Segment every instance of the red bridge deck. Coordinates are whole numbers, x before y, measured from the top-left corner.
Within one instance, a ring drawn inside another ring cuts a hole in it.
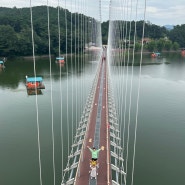
[[[89,127],[88,132],[86,136],[86,142],[80,162],[78,170],[76,177],[76,182],[73,184],[78,185],[87,185],[91,184],[96,185],[103,185],[112,184],[111,182],[112,176],[111,178],[110,161],[110,143],[108,119],[107,94],[107,66],[105,57],[102,57],[102,61],[101,63],[98,81],[95,94],[95,98],[93,104],[93,108],[91,113]],[[104,150],[101,150],[99,154],[99,159],[98,157],[99,164],[98,175],[96,180],[94,179],[91,180],[89,173],[90,169],[90,167],[89,163],[91,158],[91,154],[87,146],[93,147],[94,145],[99,148],[104,145]]]

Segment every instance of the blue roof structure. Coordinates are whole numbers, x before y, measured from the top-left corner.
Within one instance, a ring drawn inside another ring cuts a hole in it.
[[[64,57],[57,57],[56,60],[64,60]]]
[[[42,77],[27,77],[26,81],[29,82],[36,82],[34,81],[38,82],[41,82],[42,81]]]

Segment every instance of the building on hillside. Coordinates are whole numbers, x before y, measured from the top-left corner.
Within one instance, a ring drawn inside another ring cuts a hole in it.
[[[142,42],[140,43],[147,44],[152,41],[151,40],[150,38],[149,38],[144,38],[140,41]]]

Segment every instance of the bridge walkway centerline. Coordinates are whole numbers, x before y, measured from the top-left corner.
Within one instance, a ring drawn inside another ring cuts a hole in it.
[[[82,151],[83,158],[79,163],[78,172],[76,176],[75,183],[75,185],[100,185],[111,184],[110,157],[110,148],[109,131],[107,117],[107,65],[105,57],[102,57],[102,61],[100,61],[100,69],[99,73],[98,80],[95,92],[95,96],[91,113],[89,127],[87,131],[86,140],[84,148]],[[87,146],[93,147],[94,145],[97,149],[104,145],[104,150],[101,150],[99,154],[99,160],[98,158],[99,163],[98,174],[97,179],[91,179],[89,174],[90,168],[90,164],[91,154]]]

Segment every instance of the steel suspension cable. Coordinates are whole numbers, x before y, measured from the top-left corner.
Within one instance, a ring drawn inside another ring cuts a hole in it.
[[[130,83],[131,85],[130,90],[129,105],[129,109],[128,124],[128,132],[127,147],[127,156],[129,156],[129,151],[128,153],[129,147],[128,148],[129,144],[129,134],[130,130],[129,132],[130,125],[131,115],[132,99],[132,95],[133,79],[133,70],[135,58],[135,50],[136,38],[136,34],[137,14],[138,4],[138,0],[137,0],[136,5],[136,15],[134,29],[134,37],[133,52],[132,50],[133,56],[132,61],[131,76],[131,83]],[[127,174],[127,169],[128,157],[126,157],[126,172]],[[126,181],[126,180],[125,178],[125,183]],[[125,184],[126,185],[126,183]]]
[[[128,109],[129,113],[128,120],[127,130],[127,134],[126,149],[126,174],[127,172],[127,167],[128,169],[127,163],[128,165],[128,159],[129,155],[128,154],[129,139],[130,135],[129,137],[130,133],[130,118],[131,114],[130,116],[131,108],[131,98],[132,92],[130,88],[129,102],[130,100],[129,105],[129,111]],[[126,86],[126,90],[129,88],[127,88],[128,78],[128,66],[129,62],[130,50],[130,44],[131,28],[131,24],[132,8],[133,10],[132,4],[132,0],[131,1],[131,3],[130,8],[131,6],[130,15],[130,19],[129,19],[130,21],[129,26],[130,24],[129,29],[129,42],[128,51],[127,66],[127,73]],[[133,78],[133,65],[134,59],[132,62],[132,72],[131,81]],[[126,101],[127,97],[126,99],[127,95],[127,91],[126,91],[125,100]],[[125,185],[126,185],[127,181],[126,181],[127,179],[125,178]],[[133,51],[133,56],[134,54],[134,49]],[[126,116],[126,112],[125,110],[125,114]],[[131,88],[132,86],[132,85],[131,83]],[[130,82],[132,83],[132,81]],[[125,106],[126,108],[126,105]]]
[[[114,48],[114,54],[111,50],[111,53],[113,53],[113,58],[112,56],[113,61],[112,61],[115,66],[113,69],[115,74],[119,74],[117,75],[120,76],[120,72],[119,68],[120,62],[119,45],[118,42],[120,34],[119,33],[119,21],[117,21],[118,12],[113,10],[116,8],[115,4],[111,2],[110,5],[110,23],[111,27],[112,25],[114,26],[108,29],[111,30],[111,33],[109,33],[109,41],[112,40],[112,43],[107,44],[110,45]],[[116,85],[117,95],[119,98],[119,92],[120,94],[119,88],[120,87]],[[119,177],[119,173],[116,172],[116,181],[118,182]],[[116,166],[118,165],[118,161],[115,159],[114,158],[114,162]],[[114,150],[113,152],[117,153],[117,150],[114,146]],[[119,106],[119,102],[117,102],[117,106]],[[114,140],[113,138],[113,142],[116,142],[115,138]],[[116,58],[117,60],[119,62],[116,62]]]
[[[77,56],[77,51],[76,53],[77,49],[76,51],[77,45],[77,37],[76,39],[77,35],[76,31],[77,33],[77,30],[76,24],[78,23],[76,23],[77,19],[76,14],[78,13],[75,13],[75,45],[74,49],[75,59],[75,63],[74,61],[75,65],[75,70],[77,73],[77,58],[76,60]],[[78,121],[77,123],[78,118],[77,103],[77,82],[76,80],[75,89],[75,105],[76,111],[75,120],[76,120],[75,124],[76,122],[75,127],[75,131],[77,129],[77,125]],[[75,12],[77,12],[77,8],[76,7],[77,7],[76,0],[75,0]]]
[[[73,30],[72,25],[73,21],[72,12],[73,8],[72,10],[72,4],[73,6],[72,0],[71,1],[71,26],[70,24],[71,28],[71,47],[70,45],[71,49],[70,60],[71,61],[70,66],[71,64],[71,73],[72,77],[71,88],[72,89],[71,92],[72,90],[71,97],[71,102],[72,100],[71,107],[72,117],[71,115],[72,120],[71,118],[72,128],[71,141],[73,141],[73,140],[74,134],[73,136],[74,128],[74,112],[73,114],[74,108],[73,110],[74,104],[74,99],[73,97],[74,89],[73,85],[74,87],[73,75],[74,77],[73,72],[73,50],[72,46],[73,42],[72,44],[73,40]]]
[[[126,0],[124,0],[124,2],[121,1],[121,5],[120,6],[122,10],[123,14],[122,20],[120,24],[121,24],[121,30],[122,36],[121,40],[123,41],[121,44],[121,49],[122,47],[121,54],[121,63],[123,67],[123,71],[121,67],[120,68],[120,78],[122,79],[123,83],[120,83],[120,95],[121,99],[119,108],[120,116],[119,114],[120,120],[120,129],[124,131],[122,131],[122,135],[121,137],[123,145],[122,144],[123,151],[120,151],[119,154],[120,156],[123,155],[125,149],[124,144],[125,146],[125,138],[126,120],[126,109],[127,111],[126,104],[127,91],[128,67],[127,65],[129,58],[128,59],[126,63],[126,55],[129,57],[128,51],[129,49],[127,46],[127,41],[128,41],[127,37],[128,29],[127,25],[128,13],[128,4]],[[118,164],[123,167],[123,161],[120,165],[121,162]],[[121,177],[121,184],[122,182],[122,175]],[[123,111],[123,115],[122,117],[122,113]]]
[[[36,112],[37,128],[37,142],[38,146],[39,160],[39,173],[40,181],[40,185],[42,185],[42,171],[41,156],[40,141],[40,131],[39,118],[38,105],[38,101],[37,92],[36,94]],[[32,0],[30,0],[30,7],[31,23],[31,28],[32,48],[33,57],[34,71],[34,75],[36,79],[36,73],[35,58],[35,45],[33,33],[33,20],[32,5]]]
[[[58,44],[58,49],[59,57],[61,55],[61,51],[60,50],[61,44],[60,39],[61,41],[60,27],[60,0],[58,0],[58,18],[57,16],[58,20],[58,38],[59,44],[58,42],[59,46]]]
[[[119,114],[120,120],[120,130],[124,130],[120,133],[124,133],[121,135],[122,145],[123,151],[119,151],[119,155],[123,157],[124,151],[124,146],[125,138],[124,140],[125,134],[125,124],[123,123],[123,119],[121,115],[121,114],[123,111],[123,106],[124,93],[125,77],[125,73],[124,75],[125,69],[125,58],[126,48],[123,46],[125,46],[124,41],[127,41],[127,38],[125,38],[125,30],[127,27],[125,29],[126,19],[125,15],[127,11],[125,11],[126,7],[126,0],[122,1],[123,0],[120,0],[121,13],[122,21],[120,21],[120,39],[122,42],[120,44],[120,50],[121,48],[120,55],[120,78],[123,78],[123,84],[122,82],[120,89],[121,87],[120,94],[121,99],[120,108],[120,116]],[[119,165],[124,172],[124,167],[123,163],[125,162],[121,161],[120,160]],[[121,179],[121,185],[123,180],[122,175],[121,176],[120,181]],[[121,65],[122,67],[123,65],[123,71],[122,69]],[[125,110],[124,111],[125,113]],[[124,117],[125,119],[125,116]]]
[[[62,104],[63,106],[62,93],[63,95],[62,90],[62,81],[61,66],[60,67],[60,118],[61,134],[61,179],[63,179],[63,171],[64,159],[64,155],[63,150],[64,152],[63,141],[64,137],[63,136],[63,123],[62,118],[63,120],[62,111],[63,113],[63,108]],[[61,54],[61,49],[60,51],[61,45],[61,36],[60,21],[60,0],[58,0],[58,30],[59,44],[58,48],[59,58]]]
[[[78,24],[78,36],[77,34],[78,40],[78,72],[80,69],[80,10],[79,6],[80,8],[79,2],[78,0],[78,22],[77,20]],[[78,109],[80,113],[81,111],[81,103],[80,105],[81,99],[81,95],[78,102]],[[78,94],[80,94],[80,88],[81,90],[80,84],[79,82],[78,89]]]
[[[56,179],[55,170],[55,147],[54,132],[54,122],[53,107],[53,91],[52,76],[52,72],[51,68],[52,70],[51,61],[51,47],[50,32],[50,19],[49,4],[48,0],[47,1],[47,7],[48,23],[48,36],[49,52],[49,56],[50,72],[50,78],[51,94],[50,98],[51,102],[51,113],[52,119],[51,117],[52,127],[52,137],[53,153],[53,169],[54,181],[54,185],[55,185],[56,181],[55,183]]]
[[[135,116],[136,120],[134,134],[134,148],[133,157],[132,164],[133,162],[132,169],[132,176],[131,185],[133,185],[134,176],[135,164],[136,147],[137,135],[138,120],[139,104],[140,93],[141,79],[142,66],[143,50],[144,45],[143,41],[145,28],[145,24],[146,10],[146,0],[143,2],[145,2],[144,9],[144,16],[143,23],[142,38],[142,44],[141,48],[140,61],[139,76],[139,82],[138,87],[137,98],[136,113],[136,118]]]
[[[123,49],[123,53],[121,57],[121,60],[123,64],[122,63],[123,67],[123,70],[121,72],[121,77],[123,82],[122,85],[121,89],[121,93],[120,98],[121,96],[120,110],[120,114],[119,114],[120,116],[123,111],[122,105],[124,104],[123,99],[124,101],[124,95],[125,79],[125,66],[126,66],[125,64],[127,48],[126,49],[127,35],[127,25],[126,18],[127,18],[126,16],[128,12],[128,9],[126,9],[127,5],[126,0],[124,0],[124,4],[121,5],[123,14],[123,20],[121,26],[122,24],[123,38],[122,36],[123,42],[121,44]],[[125,137],[124,139],[125,135],[125,113],[123,117],[121,115],[120,120],[121,124],[120,125],[120,129],[124,130],[123,131],[122,137],[123,145],[123,151],[124,153]],[[124,6],[124,10],[123,8]]]
[[[83,54],[82,52],[83,48],[82,49],[83,45],[83,0],[82,0],[80,5],[81,9],[81,16],[80,23],[81,25],[80,30],[80,35],[81,33],[80,37],[81,47],[80,56],[82,68],[82,71],[84,71],[84,67]],[[81,85],[80,91],[81,97],[81,103],[80,112],[82,112],[83,108],[83,103],[84,91],[82,90],[83,88],[83,84],[84,80],[83,78],[83,74],[82,72]]]
[[[81,6],[81,21],[80,19],[81,29],[80,27],[81,33],[80,31],[81,35],[81,38],[80,36],[81,40],[81,50],[80,54],[82,69],[83,73],[82,71],[81,86],[81,94],[80,92],[81,96],[81,107],[80,111],[81,110],[80,112],[82,112],[83,108],[83,101],[84,103],[83,99],[84,95],[84,91],[82,90],[84,87],[83,88],[84,84],[84,65],[83,50],[83,34],[84,36],[83,31],[84,28],[83,25],[84,27],[83,22],[83,4],[84,0],[82,0],[81,3],[80,8]]]
[[[128,55],[127,41],[128,39],[127,40],[128,29],[127,24],[128,26],[128,22],[129,21],[125,21],[125,34],[124,41],[125,39],[124,46],[124,69],[123,74],[124,72],[123,76],[125,89],[121,89],[125,92],[123,93],[125,98],[124,101],[125,99],[124,105],[124,109],[123,124],[123,137],[125,137],[126,121],[126,103],[127,87],[126,81],[127,79],[127,75],[125,75],[125,70],[127,70],[125,66],[127,66],[126,59],[126,54]],[[125,12],[126,12],[126,20],[128,19],[128,1],[126,1],[126,6],[127,8]],[[125,149],[124,144],[125,146],[125,138],[123,138],[123,150]],[[123,97],[122,100],[123,102]]]
[[[68,147],[67,151],[68,157],[69,155],[70,142],[69,137],[69,109],[68,111],[69,107],[68,103],[69,99],[69,74],[67,73],[69,73],[68,69],[69,71],[68,67],[69,63],[68,65],[68,42],[67,38],[68,34],[67,36],[68,31],[67,18],[67,11],[66,0],[65,1],[65,23],[66,39],[66,70],[67,82],[67,86],[66,90],[67,88],[67,94],[66,92],[67,96],[66,100],[67,98],[67,103],[66,107],[67,111],[67,122],[66,120],[67,124],[67,149]],[[68,174],[69,176],[69,173]]]
[[[118,76],[119,79],[121,79],[121,68],[122,64],[120,50],[120,41],[119,43],[120,38],[121,30],[119,18],[120,15],[118,11],[114,11],[116,12],[115,16],[117,17],[115,17],[116,21],[115,19],[116,27],[115,25],[116,31],[116,40],[115,45],[116,43],[116,48],[117,52],[115,53],[119,53],[115,56],[116,63],[118,63],[118,64],[115,69],[116,69]],[[123,83],[122,85],[122,83],[118,83],[117,89],[118,97],[122,97],[121,92]],[[118,103],[118,115],[121,115],[121,104],[119,100]],[[117,173],[116,174],[116,179],[118,183],[119,180],[119,175],[121,174]],[[114,161],[115,159],[115,165],[118,166],[119,164],[119,162],[115,157]],[[114,152],[118,154],[119,152],[118,148],[114,148]],[[122,121],[121,124],[118,118],[118,123],[120,126],[121,127],[122,125]]]

